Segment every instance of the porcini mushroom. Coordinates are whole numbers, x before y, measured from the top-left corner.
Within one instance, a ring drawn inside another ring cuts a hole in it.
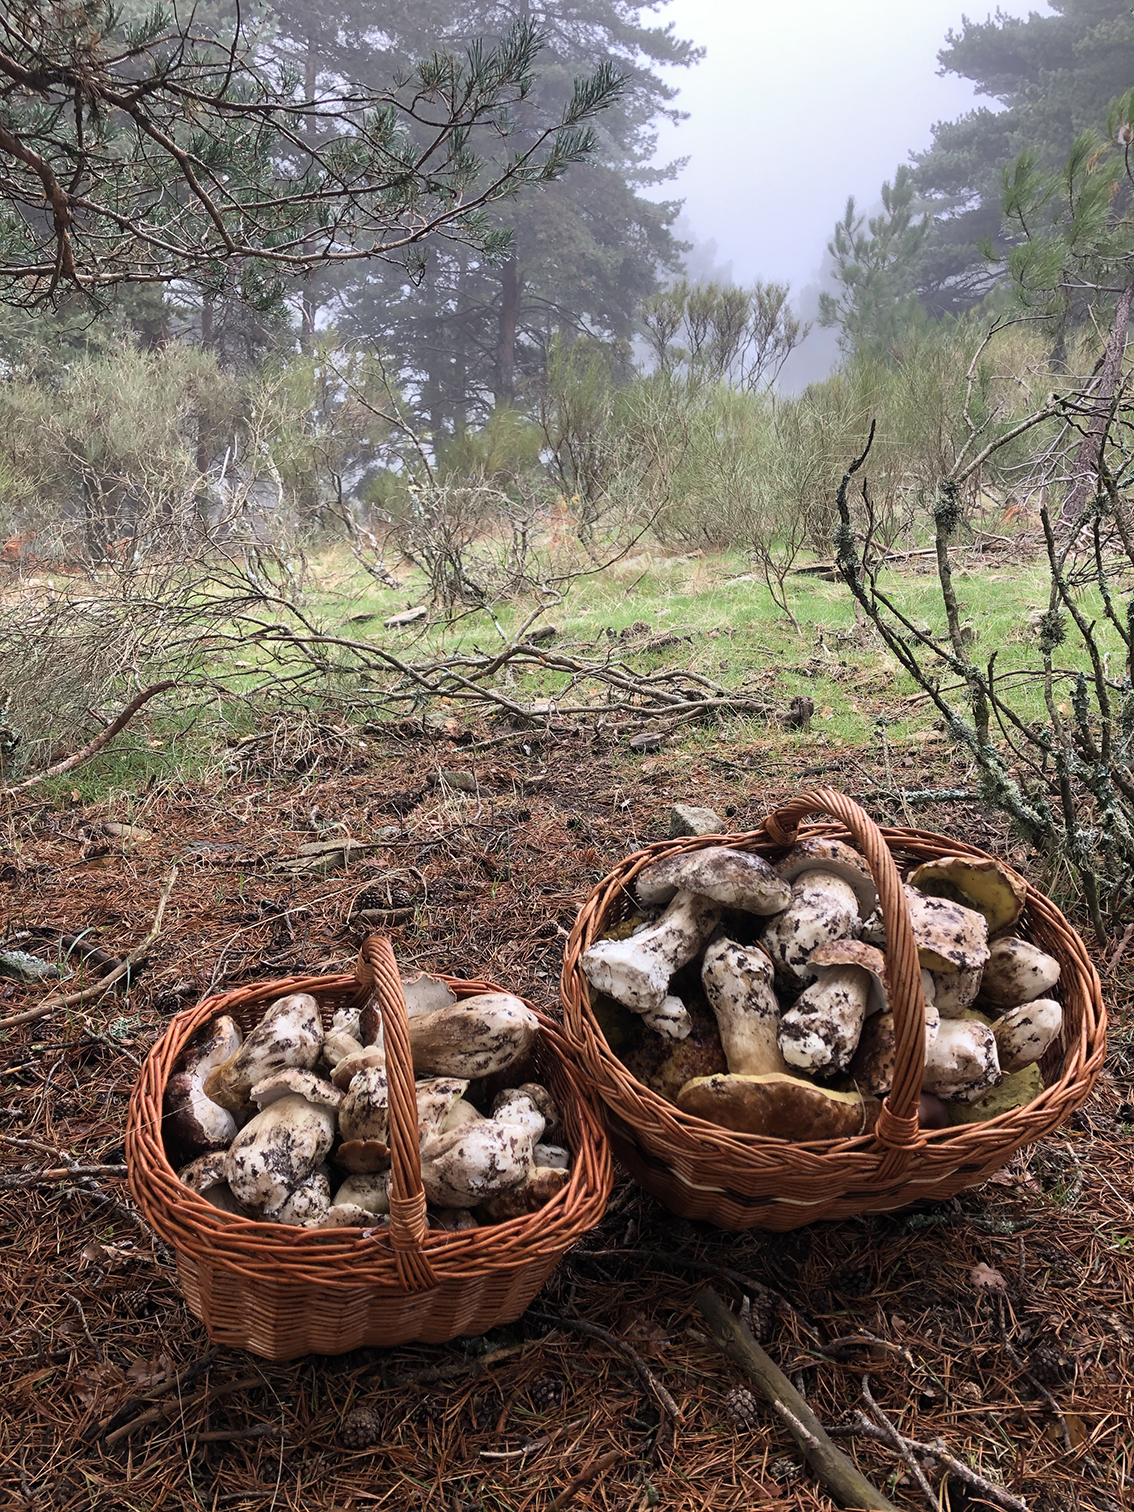
[[[205,1094],[204,1084],[213,1071],[234,1057],[241,1044],[240,1029],[231,1017],[221,1016],[202,1026],[182,1053],[165,1088],[163,1128],[170,1145],[186,1154],[225,1149],[238,1131],[233,1114]]]
[[[790,982],[807,983],[816,975],[809,963],[815,949],[831,940],[847,937],[854,932],[859,922],[858,900],[854,887],[837,873],[816,869],[807,869],[793,884],[790,903],[785,911],[771,919],[762,936],[762,942],[779,975]]]
[[[725,937],[712,943],[705,952],[702,967],[702,983],[716,1018],[728,1072],[749,1075],[788,1071],[777,1041],[779,1006],[772,987],[773,965],[767,954],[759,947],[747,948]]]
[[[831,940],[817,949],[808,961],[817,978],[782,1016],[778,1028],[778,1045],[787,1065],[819,1073],[846,1069],[856,1049],[868,1012],[883,1013],[887,1006],[884,982],[885,960],[878,949],[855,940]]]
[[[748,852],[724,846],[712,846],[700,850],[683,852],[665,857],[644,868],[634,882],[639,903],[648,908],[665,906],[679,891],[689,892],[711,899],[723,907],[766,916],[779,912],[789,905],[790,887],[763,858]]]
[[[310,1226],[319,1221],[330,1208],[330,1181],[327,1166],[321,1166],[314,1171],[292,1191],[278,1207],[265,1212],[264,1217],[269,1221],[297,1227]]]
[[[536,1083],[526,1083],[515,1089],[504,1090],[498,1093],[492,1104],[492,1118],[498,1122],[518,1125],[528,1131],[534,1144],[539,1141],[545,1132],[554,1132],[559,1123],[559,1113],[554,1101],[546,1089]]]
[[[310,1069],[315,1065],[322,1049],[323,1031],[317,1003],[308,993],[295,993],[280,999],[270,1005],[260,1022],[231,1057],[210,1072],[204,1083],[205,1095],[235,1114],[248,1102],[253,1085],[285,1068]]]
[[[925,998],[936,1006],[942,1018],[958,1018],[973,1004],[980,990],[984,967],[978,966],[951,972],[930,972],[922,968],[923,988],[927,977],[930,983]]]
[[[682,1111],[738,1132],[803,1141],[854,1137],[870,1130],[877,1119],[880,1104],[874,1099],[862,1097],[858,1092],[837,1092],[789,1075],[774,1073],[756,1076],[730,1075],[699,1078],[687,1083],[678,1094],[677,1105]]]
[[[1028,941],[1012,937],[992,941],[981,984],[981,997],[998,1006],[1013,1007],[1048,995],[1059,981],[1060,963]]]
[[[992,1027],[996,1042],[1001,1069],[1006,1073],[1014,1073],[1040,1060],[1062,1031],[1063,1013],[1061,1005],[1056,1000],[1041,998],[1018,1005],[996,1020]]]
[[[224,1163],[225,1151],[211,1151],[197,1158],[178,1172],[180,1181],[215,1207],[231,1214],[242,1216],[244,1211],[238,1204],[227,1183]]]
[[[682,1040],[688,1037],[692,1029],[692,1020],[681,997],[668,993],[659,1008],[652,1010],[648,1009],[643,1011],[640,1016],[644,1024],[658,1035],[674,1040]]]
[[[563,1146],[541,1143],[533,1145],[533,1158],[537,1167],[545,1167],[566,1170],[570,1169],[571,1159],[570,1152]]]
[[[845,842],[830,837],[812,837],[793,846],[776,866],[776,872],[783,879],[793,884],[809,872],[820,872],[826,875],[836,875],[854,890],[858,912],[862,918],[868,917],[878,905],[878,892],[868,866],[862,856]]]
[[[534,1169],[531,1135],[524,1127],[481,1118],[441,1141],[443,1148],[439,1149],[427,1139],[423,1141],[421,1163],[422,1182],[429,1202],[443,1208],[476,1208],[489,1199],[524,1182]]]
[[[262,1110],[238,1133],[225,1156],[225,1172],[229,1186],[237,1201],[254,1213],[263,1214],[279,1207],[317,1168],[329,1152],[336,1133],[336,1108],[342,1097],[338,1090],[314,1076],[289,1068],[250,1089],[255,1100],[263,1102]]]
[[[920,964],[935,975],[983,968],[989,956],[988,925],[984,915],[949,899],[928,896],[906,884],[904,891]]]
[[[547,1166],[534,1166],[525,1179],[515,1186],[484,1201],[477,1208],[477,1216],[498,1222],[536,1212],[570,1182],[569,1170]]]
[[[990,935],[1016,923],[1020,917],[1027,897],[1027,887],[1023,880],[994,858],[950,855],[923,862],[908,877],[910,885],[927,895],[950,899],[980,913],[985,917]]]
[[[896,1064],[896,1020],[890,1011],[868,1019],[863,1029],[857,1049],[850,1062],[849,1073],[854,1083],[873,1095],[881,1097],[891,1090]],[[939,1031],[940,1017],[935,1005],[927,1003],[925,1009],[925,1044],[930,1046]]]
[[[341,1183],[334,1193],[334,1205],[353,1204],[372,1216],[387,1214],[389,1210],[389,1190],[391,1174],[388,1169],[382,1172],[365,1174],[352,1174]]]
[[[693,959],[720,919],[720,906],[708,899],[689,892],[677,892],[658,921],[625,940],[599,940],[581,955],[582,968],[592,986],[637,1013],[655,1012],[663,1006],[671,976]]]
[[[440,978],[425,972],[419,972],[408,976],[402,975],[400,979],[406,1007],[407,1018],[411,1020],[428,1017],[436,1012],[457,1002],[457,994]],[[381,1013],[375,997],[362,1007],[359,1017],[359,1037],[364,1045],[381,1043]]]
[[[506,993],[485,993],[457,1001],[409,1022],[409,1033],[415,1071],[418,1075],[480,1078],[502,1070],[520,1058],[530,1046],[538,1029],[538,1018],[521,999]]]
[[[945,1019],[940,1022],[936,1036],[927,1050],[923,1089],[947,1102],[973,1102],[1001,1080],[1002,1074],[998,1057],[996,1039],[990,1026],[977,1018],[968,1017],[963,1019]]]

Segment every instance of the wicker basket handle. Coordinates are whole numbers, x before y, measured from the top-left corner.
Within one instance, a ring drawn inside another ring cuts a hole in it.
[[[388,1085],[391,1170],[388,1237],[400,1280],[407,1290],[422,1291],[438,1285],[438,1279],[421,1245],[427,1231],[426,1200],[421,1177],[417,1104],[406,1004],[390,940],[374,933],[362,942],[356,972],[361,994],[376,1001],[382,1021]]]
[[[867,863],[878,892],[887,941],[885,979],[889,1007],[895,1018],[896,1058],[894,1078],[890,1093],[884,1100],[874,1134],[879,1142],[897,1151],[910,1152],[926,1143],[917,1116],[925,1058],[925,1006],[918,955],[902,884],[888,845],[874,822],[857,803],[834,790],[822,788],[804,792],[765,819],[763,829],[777,845],[791,845],[802,822],[810,813],[823,812],[845,825]]]

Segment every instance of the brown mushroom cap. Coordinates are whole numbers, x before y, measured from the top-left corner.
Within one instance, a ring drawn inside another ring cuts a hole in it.
[[[808,964],[819,972],[829,968],[855,966],[867,972],[871,982],[867,1011],[868,1016],[888,1010],[888,1001],[885,979],[886,960],[879,949],[860,940],[842,938],[823,943],[812,952]]]
[[[728,846],[714,846],[667,856],[643,869],[635,881],[636,896],[645,908],[664,906],[681,890],[709,898],[724,907],[767,916],[786,908],[790,899],[790,888],[761,856]]]
[[[782,1072],[754,1076],[728,1075],[699,1078],[686,1084],[678,1094],[677,1105],[684,1112],[738,1132],[799,1141],[850,1138],[869,1131],[876,1121],[880,1104],[855,1092],[836,1092]]]
[[[909,884],[927,895],[951,899],[985,916],[990,934],[1015,924],[1020,917],[1027,899],[1027,887],[1023,880],[1003,864],[991,857],[945,856],[921,864],[908,877]]]
[[[866,862],[859,853],[843,841],[826,837],[813,837],[794,845],[775,867],[777,874],[786,881],[793,882],[808,871],[817,870],[833,873],[849,883],[855,893],[860,914],[865,919],[878,905],[877,889]]]
[[[354,1174],[371,1174],[385,1169],[390,1163],[390,1148],[385,1142],[378,1140],[352,1140],[343,1142],[334,1153],[332,1158],[340,1167]]]
[[[382,1046],[372,1044],[361,1048],[347,1055],[337,1063],[331,1075],[331,1080],[336,1087],[344,1091],[348,1088],[355,1075],[362,1070],[385,1065],[385,1052]]]

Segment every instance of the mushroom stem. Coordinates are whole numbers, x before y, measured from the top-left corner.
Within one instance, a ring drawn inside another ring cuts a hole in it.
[[[624,940],[600,940],[590,947],[581,958],[582,969],[593,987],[639,1014],[659,1011],[665,1000],[671,975],[693,959],[720,919],[720,905],[690,892],[678,892],[656,923]]]
[[[760,948],[746,948],[727,938],[715,941],[705,952],[702,968],[702,983],[717,1020],[726,1063],[731,1073],[750,1075],[788,1071],[777,1041],[779,1006],[772,987],[773,967],[769,957]]]

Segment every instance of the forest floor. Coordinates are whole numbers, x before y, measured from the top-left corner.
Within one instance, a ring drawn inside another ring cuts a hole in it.
[[[400,964],[499,981],[554,1014],[562,947],[582,896],[626,853],[665,835],[673,802],[712,804],[736,832],[755,827],[774,804],[821,780],[857,797],[879,822],[939,829],[1003,855],[1064,901],[1064,878],[1039,875],[1036,859],[972,798],[945,797],[915,811],[902,789],[963,793],[968,770],[927,718],[893,723],[884,746],[873,730],[878,709],[897,709],[892,685],[844,683],[836,715],[798,736],[738,719],[641,756],[615,736],[551,733],[474,751],[491,729],[395,729],[360,740],[308,727],[253,745],[207,780],[76,776],[10,803],[0,835],[0,942],[53,956],[66,936],[119,958],[143,940],[176,865],[163,927],[127,992],[0,1030],[0,1192],[7,1241],[0,1252],[4,1353],[0,1391],[0,1488],[14,1512],[188,1508],[544,1512],[593,1461],[603,1473],[574,1492],[572,1506],[614,1512],[832,1508],[764,1406],[739,1427],[724,1408],[740,1377],[706,1337],[693,1304],[706,1276],[735,1306],[747,1277],[785,1300],[753,1311],[753,1327],[829,1428],[854,1419],[863,1380],[902,1434],[946,1447],[1036,1512],[1134,1509],[1134,951],[1103,941],[1097,955],[1111,1017],[1109,1065],[1087,1105],[1060,1131],[1015,1157],[992,1181],[951,1201],[783,1234],[730,1234],[676,1218],[620,1175],[605,1219],[563,1262],[526,1316],[484,1338],[274,1364],[210,1344],[180,1296],[170,1256],[138,1219],[124,1176],[126,1105],[141,1062],[174,1013],[208,993],[288,975],[348,971],[363,930],[351,916],[359,906],[386,911]],[[843,1440],[868,1476],[903,1506],[928,1505],[900,1458],[878,1442]],[[585,1318],[633,1346],[684,1415],[673,1430],[625,1357],[554,1318]],[[0,1021],[32,1010],[48,988],[0,984]],[[939,1493],[948,1512],[996,1505],[951,1477]],[[366,848],[347,859],[301,855],[302,846],[349,835]],[[364,1407],[374,1443],[352,1449],[343,1422]],[[440,777],[465,772],[467,793]],[[855,697],[854,728],[838,724]]]

